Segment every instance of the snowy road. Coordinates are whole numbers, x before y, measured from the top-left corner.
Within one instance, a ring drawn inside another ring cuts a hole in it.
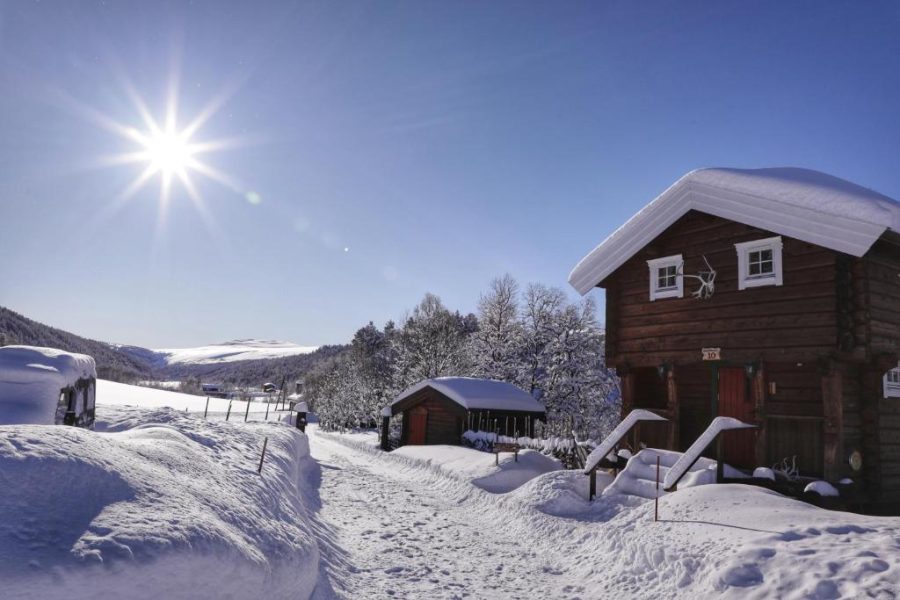
[[[558,557],[539,552],[536,540],[522,539],[521,529],[497,520],[498,512],[485,507],[483,491],[460,489],[458,482],[441,481],[441,477],[385,459],[345,445],[313,432],[310,452],[321,468],[319,525],[320,537],[326,536],[325,560],[332,590],[319,590],[319,598],[562,598],[583,596],[576,590],[566,590]]]

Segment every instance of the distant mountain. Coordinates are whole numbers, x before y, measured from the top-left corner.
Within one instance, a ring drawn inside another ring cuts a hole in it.
[[[210,364],[251,360],[281,358],[298,355],[309,354],[314,352],[319,348],[314,346],[301,346],[288,342],[245,339],[192,348],[162,349],[152,351],[167,365],[184,364]]]
[[[256,386],[266,381],[279,383],[283,380],[289,383],[301,378],[315,364],[340,352],[346,347],[338,345],[317,347],[301,346],[287,342],[246,339],[193,348],[152,350],[138,346],[105,343],[86,338],[36,322],[8,309],[0,307],[0,345],[19,344],[51,347],[91,355],[97,363],[98,374],[101,378],[124,382],[133,382],[139,380],[170,380],[193,381],[192,389],[199,388],[199,380],[230,384],[237,386]]]
[[[50,347],[93,356],[97,364],[98,375],[102,378],[127,382],[151,377],[153,369],[151,364],[137,356],[122,351],[114,345],[82,337],[32,320],[6,308],[0,306],[0,345],[17,344]]]

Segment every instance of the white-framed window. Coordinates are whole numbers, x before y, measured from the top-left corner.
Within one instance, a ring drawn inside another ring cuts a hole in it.
[[[900,398],[900,363],[898,367],[888,371],[884,377],[884,398]]]
[[[679,272],[684,262],[680,254],[646,261],[649,268],[649,285],[651,301],[664,298],[683,297],[683,278]]]
[[[740,291],[748,288],[772,285],[779,286],[783,284],[782,259],[782,238],[780,236],[735,244],[738,258],[738,285]]]

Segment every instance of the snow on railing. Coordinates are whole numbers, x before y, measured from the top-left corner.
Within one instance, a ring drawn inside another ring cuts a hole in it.
[[[641,421],[667,421],[669,420],[651,411],[643,409],[635,409],[630,412],[626,418],[622,420],[619,424],[587,457],[585,462],[584,473],[588,474],[597,467],[600,462],[610,454],[614,448],[635,424]]]
[[[699,436],[688,449],[678,460],[667,473],[664,480],[664,491],[672,491],[682,477],[700,457],[703,451],[724,431],[739,429],[755,428],[755,425],[745,423],[735,418],[720,416],[714,419],[700,437]],[[717,456],[718,461],[722,462],[722,456]]]
[[[555,436],[544,439],[525,437],[505,436],[490,432],[466,430],[463,434],[463,439],[476,448],[486,448],[495,443],[506,443],[517,444],[522,448],[536,450],[546,454],[562,453],[567,454],[575,451],[576,441],[572,438]],[[592,446],[594,442],[584,441],[578,444]]]

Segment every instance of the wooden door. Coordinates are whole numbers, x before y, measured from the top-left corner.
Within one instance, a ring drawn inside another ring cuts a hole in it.
[[[424,445],[426,440],[426,433],[428,410],[423,407],[419,406],[410,410],[410,420],[408,440],[407,443],[410,445]]]
[[[736,418],[747,423],[753,423],[755,419],[753,403],[748,393],[746,376],[743,368],[724,367],[718,369],[718,415]],[[756,434],[755,430],[724,431],[724,444],[725,462],[736,467],[751,468],[755,466],[755,450]]]

